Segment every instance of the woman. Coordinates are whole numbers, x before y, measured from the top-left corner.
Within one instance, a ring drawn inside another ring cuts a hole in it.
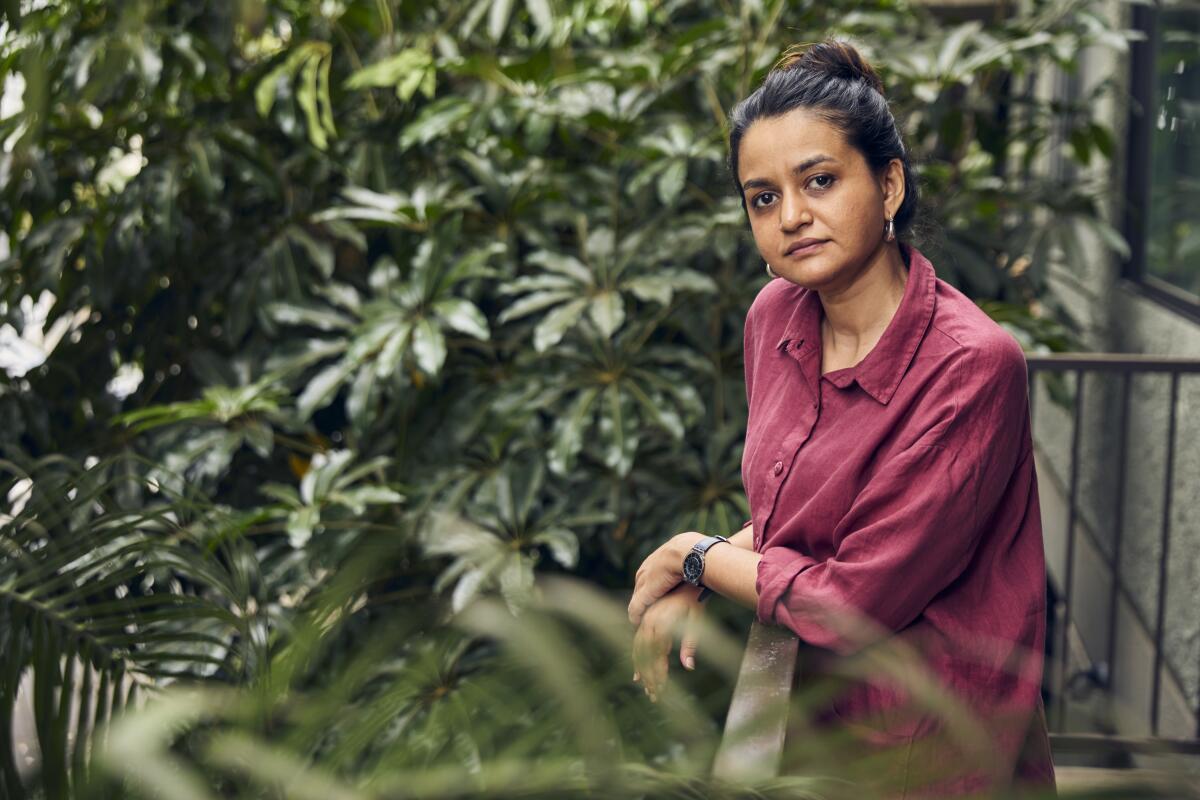
[[[759,251],[772,277],[752,303],[745,320],[745,372],[749,414],[742,470],[753,519],[725,542],[696,532],[679,533],[648,557],[639,569],[628,615],[638,628],[634,643],[635,674],[653,700],[662,689],[675,633],[701,613],[700,586],[755,609],[759,621],[784,626],[832,664],[868,642],[843,621],[858,614],[892,640],[911,645],[944,689],[967,706],[984,725],[1000,769],[967,771],[924,785],[933,794],[953,795],[998,787],[997,780],[1053,791],[1054,779],[1040,691],[1045,621],[1045,571],[1023,352],[1017,342],[964,295],[937,277],[929,260],[902,240],[916,216],[917,188],[909,158],[875,72],[848,43],[826,41],[787,56],[731,114],[730,167]],[[832,702],[820,719],[861,733],[864,746],[887,748],[901,760],[894,771],[911,797],[920,781],[962,757],[915,745],[940,728],[936,714],[904,714],[907,694],[886,682],[861,680]],[[685,556],[700,542],[711,545],[690,567],[703,570],[696,585],[683,580]],[[689,669],[694,666],[695,638],[685,634],[679,660]]]

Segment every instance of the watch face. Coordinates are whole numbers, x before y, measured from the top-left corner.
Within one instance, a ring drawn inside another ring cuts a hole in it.
[[[683,565],[683,577],[686,582],[696,585],[702,575],[704,562],[703,557],[699,554],[691,551],[685,558]]]

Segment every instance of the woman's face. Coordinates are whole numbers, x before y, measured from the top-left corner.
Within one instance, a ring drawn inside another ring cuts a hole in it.
[[[883,252],[885,219],[894,215],[903,200],[903,168],[900,159],[893,159],[881,175],[874,174],[863,156],[837,129],[807,109],[797,109],[778,117],[760,119],[751,124],[740,142],[738,175],[758,250],[776,274],[794,283],[821,291],[835,291],[848,285]],[[820,242],[794,251],[796,244],[810,238]]]

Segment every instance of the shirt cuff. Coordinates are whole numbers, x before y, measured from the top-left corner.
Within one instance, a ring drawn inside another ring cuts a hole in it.
[[[756,586],[758,597],[756,612],[757,619],[764,624],[778,624],[776,614],[777,605],[789,589],[796,576],[802,571],[818,563],[815,559],[784,546],[773,546],[763,550],[757,567]]]

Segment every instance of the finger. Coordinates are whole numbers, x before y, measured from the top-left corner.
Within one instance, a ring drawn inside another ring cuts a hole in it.
[[[694,607],[689,610],[680,649],[680,662],[686,669],[695,670],[695,657],[698,646],[699,620],[702,614],[701,608]]]
[[[640,641],[642,633],[640,627],[635,633],[631,648],[631,657],[634,667],[634,681],[638,680],[644,671],[643,666],[643,660],[641,655],[642,649]]]
[[[645,609],[645,605],[636,589],[628,606],[627,613],[628,618],[631,624],[640,626]]]
[[[649,669],[648,646],[648,626],[642,625],[638,629],[634,639],[634,657],[635,669],[643,689],[648,695],[652,684],[652,676]]]
[[[639,586],[635,587],[628,609],[629,621],[636,626],[641,624],[646,611],[658,598],[650,590],[646,582],[642,582]]]
[[[628,607],[628,616],[631,624],[640,625],[647,609],[678,585],[678,581],[672,581],[668,576],[662,576],[654,582],[646,581],[636,586]]]
[[[669,657],[671,649],[671,640],[667,639],[660,651],[656,653],[653,664],[656,674],[656,695],[661,693],[665,688],[667,681],[669,665]]]
[[[644,684],[651,700],[655,702],[662,689],[663,677],[658,662],[665,659],[664,651],[669,650],[670,642],[656,629],[648,629],[644,642],[643,657],[641,672],[644,677]]]
[[[650,684],[648,667],[650,663],[648,630],[642,625],[635,635],[632,652],[635,670],[636,680],[640,680],[644,689]]]

